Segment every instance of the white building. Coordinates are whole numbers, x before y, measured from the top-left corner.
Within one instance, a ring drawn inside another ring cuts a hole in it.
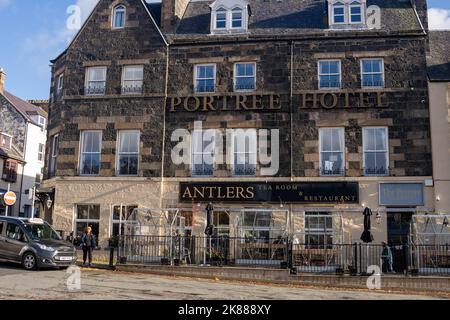
[[[1,165],[0,193],[4,193],[8,188],[17,194],[17,201],[15,205],[8,209],[8,215],[31,217],[33,205],[30,195],[30,189],[40,184],[42,180],[44,164],[44,156],[46,137],[47,113],[41,108],[19,98],[10,93],[4,89],[6,75],[4,71],[0,69],[0,145]],[[5,206],[0,203],[0,215],[5,214]],[[35,211],[39,209],[40,205],[36,202]]]

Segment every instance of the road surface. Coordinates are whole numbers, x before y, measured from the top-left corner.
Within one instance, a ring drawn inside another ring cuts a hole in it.
[[[255,300],[278,299],[286,299],[302,300],[309,299],[318,300],[339,299],[343,300],[356,299],[374,299],[378,300],[389,299],[434,299],[443,297],[412,294],[394,294],[379,292],[340,290],[330,290],[274,285],[264,285],[234,282],[199,279],[177,278],[152,275],[109,271],[105,270],[81,269],[81,290],[69,290],[67,286],[67,280],[70,275],[64,270],[44,270],[27,272],[17,266],[0,262],[0,300],[7,299],[66,299],[70,300],[87,299],[118,299],[122,300],[143,299],[151,300],[156,299],[193,299],[197,300],[206,299],[250,299]]]

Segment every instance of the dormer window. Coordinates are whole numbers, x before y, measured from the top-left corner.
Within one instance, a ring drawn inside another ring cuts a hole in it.
[[[248,22],[248,4],[247,0],[217,0],[210,5],[211,9],[211,34],[232,34],[245,32],[247,30]]]
[[[337,3],[333,5],[333,20],[334,24],[341,24],[345,23],[345,5],[342,3]]]
[[[242,9],[238,8],[234,8],[232,11],[232,28],[242,28],[243,23],[242,22]]]
[[[330,28],[335,29],[360,29],[365,27],[365,18],[366,0],[328,0],[329,18]]]
[[[216,11],[216,29],[226,29],[227,25],[227,10],[223,8],[221,8]]]
[[[125,27],[126,7],[123,5],[119,5],[115,7],[113,11],[113,29],[120,29]]]
[[[350,23],[362,23],[362,7],[361,3],[357,2],[353,2],[350,6]]]

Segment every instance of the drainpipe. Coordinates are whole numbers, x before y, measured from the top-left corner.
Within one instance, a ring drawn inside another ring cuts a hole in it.
[[[24,177],[24,171],[26,163],[27,162],[24,162],[22,168],[22,172],[20,188],[19,206],[19,210],[18,214],[20,215],[22,200],[22,196]],[[25,119],[26,123],[25,137],[24,144],[24,150],[23,155],[24,153],[24,159],[26,156],[27,145],[28,137],[28,128],[29,122],[26,120]]]
[[[290,175],[290,179],[292,183],[294,177],[293,168],[294,161],[293,160],[294,156],[293,155],[293,127],[294,123],[293,118],[293,84],[294,52],[294,41],[291,40],[290,46],[291,48],[290,53],[291,51],[290,64]],[[292,230],[293,212],[293,206],[292,202],[289,206],[288,221],[289,219],[288,232],[288,238],[291,239]]]
[[[166,110],[168,91],[168,84],[169,74],[168,76],[169,68],[169,46],[167,42],[166,43],[166,59],[165,82],[164,92],[163,107],[163,128],[162,147],[161,170],[160,196],[160,201],[159,205],[160,209],[162,209],[163,203],[163,193],[164,183],[165,177],[164,179],[165,159],[165,141],[166,135],[165,137],[166,129]]]

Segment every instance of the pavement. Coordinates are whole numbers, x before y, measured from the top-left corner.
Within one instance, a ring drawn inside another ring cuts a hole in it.
[[[297,287],[285,285],[272,285],[243,282],[200,279],[162,276],[85,268],[80,268],[80,290],[76,289],[78,281],[71,281],[74,290],[69,290],[67,284],[68,280],[74,280],[76,273],[69,274],[67,270],[50,270],[26,271],[15,265],[0,262],[0,300],[22,299],[31,300],[124,300],[201,300],[205,299],[264,300],[278,299],[285,300],[401,300],[412,299],[416,300],[445,299],[450,297],[436,295],[402,294],[376,291],[360,290],[322,289],[306,287]]]

